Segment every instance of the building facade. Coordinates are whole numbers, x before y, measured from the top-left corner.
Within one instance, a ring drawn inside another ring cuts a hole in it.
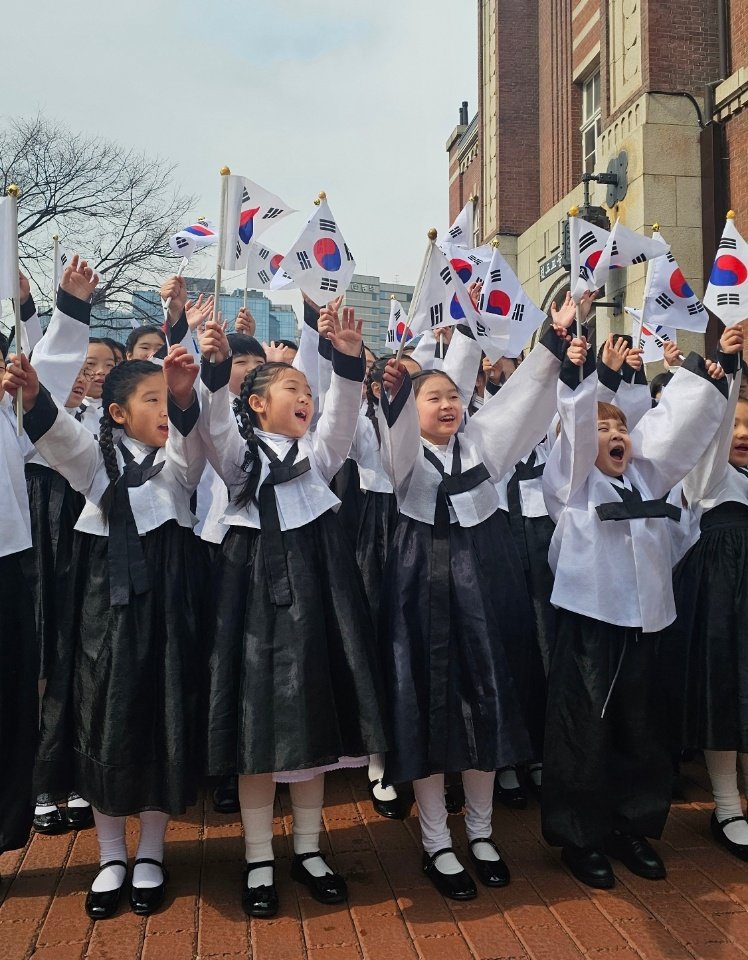
[[[345,305],[354,309],[357,318],[363,320],[363,336],[365,344],[378,356],[389,352],[386,343],[386,337],[390,312],[390,302],[393,295],[408,312],[413,297],[414,287],[396,282],[383,281],[377,276],[354,274],[345,296]]]
[[[477,0],[479,108],[471,123],[461,110],[460,123],[447,144],[450,164],[450,212],[454,217],[470,196],[475,196],[477,235],[482,243],[498,236],[502,250],[529,294],[545,311],[569,289],[568,267],[564,264],[564,229],[571,206],[584,207],[583,175],[615,173],[618,186],[588,182],[590,206],[602,207],[611,222],[618,218],[629,228],[649,235],[657,222],[691,287],[702,296],[728,206],[734,207],[748,230],[748,115],[741,110],[748,100],[748,3],[743,0],[521,0]],[[626,325],[618,304],[640,307],[644,291],[646,264],[612,274],[603,298],[617,307],[596,309],[595,327],[598,340],[610,330],[623,331]],[[682,333],[684,347],[702,347],[701,338]],[[718,325],[712,323],[706,339],[714,345]]]

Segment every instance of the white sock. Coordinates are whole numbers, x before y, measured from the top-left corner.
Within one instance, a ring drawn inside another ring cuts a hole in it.
[[[737,781],[737,751],[709,751],[705,750],[704,754],[711,781],[715,804],[716,819],[721,822],[733,816],[744,817]],[[733,842],[743,845],[748,845],[748,823],[744,819],[727,825],[724,829],[724,835]]]
[[[169,815],[160,811],[141,811],[140,818],[140,835],[136,855],[136,859],[143,857],[163,863],[164,851],[164,838],[169,819]],[[133,886],[141,888],[154,888],[164,882],[164,875],[162,869],[152,864],[137,864],[133,870]]]
[[[298,854],[311,853],[319,850],[319,835],[321,830],[322,810],[324,795],[324,774],[319,774],[310,780],[290,783],[290,790],[293,818],[293,830],[294,852]],[[303,867],[316,878],[334,872],[321,857],[314,857],[303,861]]]
[[[57,810],[58,808],[56,804],[39,804],[39,803],[35,806],[34,815],[39,816],[51,813]]]
[[[416,800],[424,850],[431,856],[439,850],[450,847],[452,843],[447,821],[448,816],[444,794],[444,774],[436,774],[412,782]],[[449,875],[460,873],[463,868],[456,856],[452,852],[439,857],[436,865],[439,872]]]
[[[475,770],[467,770],[462,773],[466,802],[465,824],[468,841],[491,838],[492,829],[493,795],[495,772],[487,772]],[[478,859],[496,861],[500,859],[495,849],[488,843],[474,843],[471,848],[473,853]]]
[[[542,787],[542,771],[543,767],[542,763],[535,763],[529,766],[529,774],[536,787]]]
[[[68,798],[67,805],[70,808],[80,809],[89,807],[90,806],[89,802],[76,793],[71,793]]]
[[[100,864],[116,860],[127,863],[128,858],[125,840],[126,817],[111,817],[93,808],[93,812],[100,855],[99,860]],[[101,871],[94,880],[91,888],[93,892],[105,892],[115,890],[123,885],[126,875],[126,869],[119,866],[113,866]]]
[[[368,771],[368,775],[370,783],[376,782],[372,790],[376,799],[383,801],[393,801],[397,799],[397,792],[393,786],[384,787],[381,782],[384,775],[384,757],[382,754],[370,755]]]
[[[274,802],[276,787],[272,774],[244,775],[240,776],[238,782],[238,792],[245,843],[245,859],[248,864],[273,860],[274,856],[272,847]],[[247,887],[270,886],[273,882],[273,867],[261,867],[248,870]]]
[[[500,787],[504,789],[515,789],[520,786],[516,771],[512,766],[499,771],[498,771],[497,776]]]

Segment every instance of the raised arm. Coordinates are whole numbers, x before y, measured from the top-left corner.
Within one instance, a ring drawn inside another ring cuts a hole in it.
[[[383,377],[383,386],[377,416],[380,427],[382,464],[397,494],[403,494],[407,489],[416,461],[422,450],[419,420],[411,381],[405,366],[393,359],[389,361]]]
[[[206,459],[204,442],[197,427],[200,412],[199,403],[194,390],[194,385],[199,369],[191,353],[182,345],[173,345],[164,361],[164,374],[168,390],[167,407],[170,425],[165,451],[166,469],[190,494],[196,489],[204,470]]]
[[[21,326],[21,351],[30,356],[33,349],[42,338],[43,333],[33,298],[31,294],[29,281],[23,273],[19,272]]]
[[[465,408],[469,405],[475,390],[476,379],[481,365],[482,351],[478,343],[467,326],[459,325],[455,329],[446,355],[443,362],[443,371],[448,374],[457,386],[460,398]]]

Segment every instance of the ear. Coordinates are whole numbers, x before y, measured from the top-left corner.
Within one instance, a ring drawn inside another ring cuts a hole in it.
[[[377,400],[381,399],[381,383],[377,381],[371,382],[371,387],[372,393]]]
[[[267,407],[267,399],[256,394],[251,394],[248,400],[248,406],[254,413],[261,414],[265,412]]]
[[[109,406],[109,414],[111,418],[115,423],[123,425],[127,422],[127,414],[125,408],[119,404],[115,403],[111,403]]]

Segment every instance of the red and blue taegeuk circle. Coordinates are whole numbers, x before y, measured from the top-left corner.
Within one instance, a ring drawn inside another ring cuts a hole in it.
[[[503,316],[507,316],[511,305],[511,301],[508,295],[502,290],[497,289],[490,292],[486,299],[484,308],[485,312],[496,315]]]
[[[454,294],[450,304],[450,314],[453,319],[457,320],[461,320],[465,318],[465,314],[463,309],[456,294]]]
[[[599,261],[603,251],[601,250],[597,250],[592,252],[586,260],[584,264],[585,268],[591,273],[594,271]]]
[[[239,231],[239,236],[243,243],[248,244],[252,238],[254,230],[254,217],[259,210],[259,207],[244,211],[240,214]]]
[[[395,336],[398,343],[399,343],[403,340],[403,336],[405,336],[405,342],[408,342],[412,337],[412,333],[405,323],[401,321],[396,325]]]
[[[467,283],[471,279],[473,271],[471,264],[464,260],[459,258],[455,258],[450,261],[452,267],[463,283]]]
[[[313,254],[320,267],[328,272],[334,272],[340,269],[342,261],[340,251],[335,241],[330,238],[321,238],[314,243]]]
[[[271,273],[275,275],[278,270],[283,259],[283,255],[277,254],[271,258],[269,265]]]
[[[672,274],[670,278],[670,288],[673,293],[680,298],[687,299],[692,298],[694,294],[692,289],[685,278],[681,270],[678,267]]]
[[[721,255],[716,258],[714,263],[710,278],[710,283],[717,286],[723,286],[727,287],[740,285],[748,279],[748,269],[743,261],[732,255]]]

